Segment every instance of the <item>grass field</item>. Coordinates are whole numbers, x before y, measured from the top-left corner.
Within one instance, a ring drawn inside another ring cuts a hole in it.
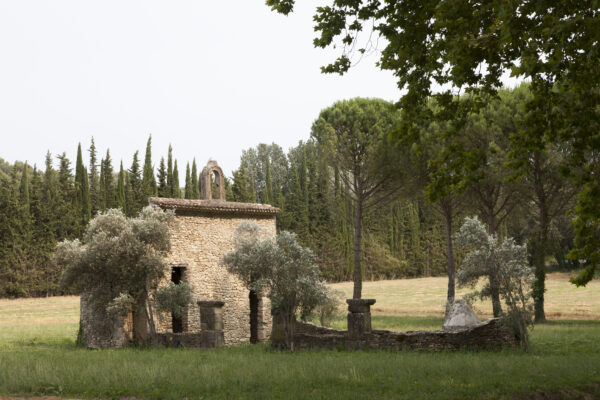
[[[115,398],[127,396],[158,399],[205,398],[241,399],[246,398],[275,399],[397,399],[550,398],[600,398],[600,288],[596,280],[588,288],[573,290],[562,275],[550,275],[547,311],[556,320],[535,327],[532,333],[532,353],[525,354],[518,350],[495,352],[465,352],[301,351],[293,354],[271,350],[267,345],[242,346],[213,350],[132,348],[121,350],[88,351],[74,346],[78,322],[78,297],[17,300],[0,300],[0,395],[49,396],[84,398]],[[364,297],[378,298],[373,323],[375,328],[400,330],[437,329],[441,326],[445,283],[439,278],[365,283]],[[333,285],[341,290],[349,290],[350,284]],[[334,325],[344,327],[343,318],[339,318]],[[488,304],[479,304],[480,309],[485,310]]]
[[[447,278],[439,277],[383,281],[363,282],[363,298],[376,298],[377,302],[372,308],[372,312],[377,315],[402,315],[413,316],[418,315],[443,316],[446,298]],[[594,280],[585,287],[578,288],[568,283],[569,275],[565,273],[552,273],[547,276],[547,289],[545,307],[547,317],[551,319],[600,319],[600,280]],[[475,312],[481,317],[491,317],[492,311],[491,301],[474,303]],[[352,282],[345,282],[329,285],[334,288],[343,291],[345,295],[351,297],[352,291]],[[459,297],[470,291],[469,289],[460,289],[456,292]]]

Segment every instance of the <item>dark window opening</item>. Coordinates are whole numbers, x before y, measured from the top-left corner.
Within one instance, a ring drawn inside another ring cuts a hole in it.
[[[258,338],[258,326],[259,320],[258,316],[259,302],[259,297],[255,291],[251,290],[249,294],[250,310],[250,342],[254,344],[254,343],[258,343],[259,339]]]
[[[182,282],[183,278],[183,274],[185,267],[179,266],[177,267],[172,267],[171,280],[174,284],[178,284]],[[173,333],[180,333],[184,331],[183,322],[183,316],[176,316],[172,313],[172,329]]]

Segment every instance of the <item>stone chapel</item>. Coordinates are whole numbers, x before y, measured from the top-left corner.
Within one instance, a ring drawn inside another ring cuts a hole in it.
[[[276,219],[279,209],[269,205],[226,201],[223,172],[216,161],[209,161],[201,174],[201,200],[166,198],[149,198],[149,203],[165,210],[174,210],[175,220],[169,227],[171,238],[171,251],[167,258],[170,269],[169,279],[174,283],[187,282],[191,285],[193,300],[180,319],[170,315],[155,316],[155,325],[159,343],[170,346],[213,347],[249,342],[259,342],[269,340],[272,322],[269,299],[248,290],[239,278],[229,273],[220,261],[226,252],[233,250],[233,233],[242,221],[252,221],[258,223],[267,238],[276,236]],[[126,317],[116,335],[110,343],[93,343],[93,335],[90,316],[86,318],[85,299],[82,295],[82,324],[84,328],[88,347],[122,347],[131,335],[131,324]]]

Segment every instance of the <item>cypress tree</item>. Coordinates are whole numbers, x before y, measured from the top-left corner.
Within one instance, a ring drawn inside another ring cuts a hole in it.
[[[161,157],[158,172],[158,197],[170,197],[170,192],[169,187],[167,183],[167,171],[165,165],[164,157]]]
[[[249,195],[248,202],[251,203],[256,203],[257,201],[256,191],[255,182],[251,177],[249,177],[248,188]]]
[[[27,220],[27,224],[29,223],[30,211],[30,185],[28,177],[28,166],[26,161],[24,166],[21,178],[19,190],[20,202],[21,207],[24,213],[24,215]]]
[[[173,193],[173,197],[176,198],[181,198],[181,190],[179,184],[179,180],[178,165],[177,160],[174,161],[173,174],[172,181]]]
[[[65,153],[58,156],[59,161],[58,180],[58,190],[59,188],[58,204],[56,208],[57,228],[57,237],[61,240],[66,238],[71,239],[78,236],[81,232],[82,210],[82,204],[77,202],[78,198],[78,189],[75,184],[71,170],[70,163]]]
[[[303,199],[301,187],[298,175],[298,169],[293,159],[292,158],[290,169],[290,179],[289,188],[285,202],[286,202],[285,218],[287,219],[288,228],[292,231],[296,233],[303,243],[306,235],[304,231],[305,227],[302,220],[302,207]]]
[[[135,216],[143,207],[143,202],[142,179],[138,156],[139,152],[137,150],[134,154],[132,164],[128,172],[128,183],[126,200],[127,198],[127,210],[129,216]]]
[[[102,180],[102,185],[104,189],[102,201],[106,209],[114,208],[116,205],[116,197],[114,181],[114,172],[112,164],[112,161],[109,150],[107,148],[106,156],[102,162],[103,175]]]
[[[246,172],[243,162],[242,162],[238,170],[233,172],[233,178],[232,193],[234,201],[241,202],[251,202],[251,195],[249,185],[249,178]]]
[[[99,190],[100,204],[99,210],[104,211],[108,208],[106,203],[106,199],[105,176],[105,172],[104,168],[105,164],[104,158],[102,158],[100,164]]]
[[[309,220],[308,213],[308,184],[306,152],[306,145],[303,145],[301,151],[300,165],[298,165],[298,181],[296,189],[297,193],[296,203],[298,216],[297,217],[298,231],[299,229],[298,235],[306,247],[310,244]]]
[[[80,214],[81,226],[84,227],[91,218],[91,209],[89,185],[87,175],[88,175],[83,163],[82,156],[81,145],[79,143],[77,153],[76,170],[75,181],[75,185],[77,193],[76,198],[76,202],[80,210]]]
[[[95,215],[97,211],[101,209],[103,201],[100,194],[100,185],[98,173],[97,157],[97,153],[94,139],[92,136],[91,140],[91,144],[89,150],[90,160],[89,183],[90,200],[91,210],[91,214]]]
[[[264,203],[267,204],[273,204],[274,201],[273,186],[271,174],[270,159],[270,158],[267,154],[266,161],[266,173],[265,182],[264,199]]]
[[[157,195],[157,185],[156,180],[154,174],[154,169],[152,164],[151,147],[151,134],[148,139],[146,148],[145,159],[143,169],[142,190],[144,198],[152,197]]]
[[[199,199],[200,197],[200,184],[199,186],[200,179],[198,175],[197,167],[195,157],[193,160],[191,175],[192,185],[192,198],[195,199]]]
[[[190,168],[189,161],[186,166],[185,186],[185,190],[184,195],[185,199],[192,199],[193,197],[193,188]]]
[[[31,182],[31,216],[32,220],[28,250],[31,262],[31,267],[29,271],[27,280],[30,286],[30,294],[37,296],[46,296],[58,294],[59,288],[58,280],[59,270],[51,261],[51,255],[53,254],[56,244],[54,233],[51,228],[49,217],[48,206],[43,200],[44,187],[41,173],[34,166]]]
[[[298,186],[297,190],[299,190],[297,202],[298,221],[300,232],[298,233],[302,242],[306,245],[310,245],[309,218],[309,193],[308,188],[307,165],[306,145],[303,145],[301,151],[301,161],[298,167]]]
[[[127,215],[127,193],[126,189],[127,174],[124,169],[122,160],[121,160],[119,173],[118,177],[117,200],[117,204],[124,214]]]
[[[19,209],[17,177],[16,176],[16,169],[14,166],[10,180],[0,175],[0,296],[5,297],[21,297],[27,295],[24,286],[22,282],[23,278],[20,268],[20,252],[21,248],[20,223],[19,213],[14,211]]]
[[[168,149],[167,170],[167,179],[168,193],[168,197],[175,197],[175,192],[173,164],[172,147],[170,144]]]

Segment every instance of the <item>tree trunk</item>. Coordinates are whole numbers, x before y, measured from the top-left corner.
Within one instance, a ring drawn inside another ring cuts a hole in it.
[[[288,349],[293,352],[295,350],[294,341],[295,328],[296,318],[294,314],[286,314],[283,318],[284,329],[285,335],[285,344]]]
[[[496,319],[502,315],[502,310],[499,293],[499,283],[495,276],[489,276],[490,284],[490,291],[492,302],[493,311],[493,315]]]
[[[362,198],[358,196],[356,204],[354,227],[355,232],[354,245],[354,272],[353,276],[354,280],[353,297],[355,299],[360,299],[362,292],[361,258],[362,256],[361,252],[362,232],[362,211],[363,205]]]
[[[446,309],[446,317],[450,310],[455,298],[455,262],[453,253],[452,230],[452,207],[451,200],[447,199],[443,199],[440,203],[445,219],[446,240],[447,262],[448,285]]]
[[[502,308],[500,298],[499,282],[495,276],[491,275],[490,274],[489,278],[491,297],[493,309],[493,316],[496,318],[500,317],[502,313]],[[493,207],[488,210],[488,227],[490,235],[496,235],[496,224]]]
[[[535,323],[546,321],[544,306],[545,280],[546,275],[545,266],[545,257],[547,241],[547,221],[544,210],[540,210],[540,228],[539,237],[536,243],[534,251],[535,275],[535,281],[533,287],[534,308],[535,314]]]

